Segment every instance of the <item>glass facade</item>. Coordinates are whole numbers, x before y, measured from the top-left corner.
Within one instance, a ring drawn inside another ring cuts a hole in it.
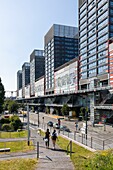
[[[108,57],[108,49],[109,51],[108,41],[113,35],[113,0],[84,0],[82,4],[79,5],[79,45],[80,51],[79,49],[80,61],[80,71],[81,69],[80,76],[80,80],[84,79],[88,79],[92,77],[99,76],[100,76],[109,72],[108,68],[108,64],[109,64],[107,59]]]
[[[44,51],[42,50],[34,50],[30,56],[30,84],[31,92],[31,96],[34,96],[35,94],[35,81],[39,78],[44,75],[44,60],[45,62],[44,57]]]
[[[69,61],[74,58],[78,57],[78,35],[77,38],[75,37],[78,33],[78,29],[75,27],[66,26],[60,25],[56,25],[56,24],[52,26],[52,27],[46,35],[45,38],[44,57],[45,55],[45,76],[46,86],[46,90],[50,91],[50,93],[52,93],[54,89],[54,70],[58,67]],[[52,38],[47,38],[50,37]],[[49,93],[48,91],[47,93]]]
[[[26,62],[22,65],[22,97],[25,97],[25,85],[26,87],[29,83],[30,85],[30,63]]]
[[[22,70],[19,70],[17,73],[17,91],[19,91],[22,87]]]

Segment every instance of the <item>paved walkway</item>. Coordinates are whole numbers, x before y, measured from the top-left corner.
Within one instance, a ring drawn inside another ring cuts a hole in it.
[[[37,139],[39,142],[39,159],[38,163],[37,168],[36,170],[54,170],[52,169],[57,170],[74,170],[74,167],[69,156],[68,156],[64,150],[61,150],[57,145],[55,150],[52,149],[52,143],[50,139],[50,148],[48,149],[46,149],[45,144],[43,140],[43,137],[38,135]]]

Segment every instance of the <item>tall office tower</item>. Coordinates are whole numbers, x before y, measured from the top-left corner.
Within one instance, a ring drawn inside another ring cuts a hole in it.
[[[76,36],[78,33],[78,28],[76,27],[60,25],[54,24],[47,33],[44,38],[44,47],[45,65],[45,72],[46,94],[50,94],[54,93],[54,69],[55,69],[60,66],[67,62],[76,57],[78,57],[78,36]]]
[[[31,92],[31,96],[34,96],[35,94],[35,83],[36,79],[37,79],[44,75],[44,66],[45,62],[44,57],[44,51],[42,50],[34,50],[30,56],[30,82]]]
[[[29,83],[30,85],[30,63],[26,62],[22,65],[22,96],[24,99],[25,95],[25,85],[26,87]]]
[[[22,87],[22,70],[18,70],[17,75],[17,97],[19,95],[19,91]]]
[[[113,37],[113,0],[80,0],[78,1],[79,5],[79,42],[80,70],[80,75],[79,88],[82,89],[89,89],[90,87],[90,82],[94,79],[99,79],[100,81],[100,85],[102,86],[106,86],[110,84],[109,79],[109,73],[110,69],[109,64],[110,64],[109,57],[109,46],[110,38]]]

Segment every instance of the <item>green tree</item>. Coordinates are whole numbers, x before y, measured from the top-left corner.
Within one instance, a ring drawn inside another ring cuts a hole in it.
[[[0,114],[1,114],[3,110],[3,106],[5,97],[5,92],[4,87],[2,83],[1,78],[0,79]]]
[[[8,105],[8,109],[10,113],[13,113],[18,111],[19,106],[17,102],[13,100],[11,100]]]
[[[12,127],[13,127],[15,131],[19,128],[22,128],[22,123],[18,116],[17,115],[13,115],[12,117],[11,115],[10,121],[11,119],[11,123],[10,123]]]
[[[64,104],[62,108],[61,109],[62,115],[68,115],[69,113],[69,108],[67,104]]]
[[[8,110],[8,106],[10,102],[10,100],[8,98],[6,101],[5,99],[3,106],[4,110]]]
[[[82,107],[80,108],[80,112],[79,116],[82,116],[83,120],[85,120],[86,112],[88,112],[88,107]]]
[[[50,111],[48,107],[48,105],[45,110],[45,111],[47,114],[51,112]]]

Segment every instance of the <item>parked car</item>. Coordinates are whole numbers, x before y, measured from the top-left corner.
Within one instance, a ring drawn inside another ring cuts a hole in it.
[[[54,123],[53,126],[54,128],[59,129],[59,127],[58,123]]]
[[[60,129],[62,131],[64,131],[71,132],[69,128],[66,126],[62,126],[61,124]]]
[[[48,126],[53,127],[53,122],[51,121],[50,120],[47,124]]]

